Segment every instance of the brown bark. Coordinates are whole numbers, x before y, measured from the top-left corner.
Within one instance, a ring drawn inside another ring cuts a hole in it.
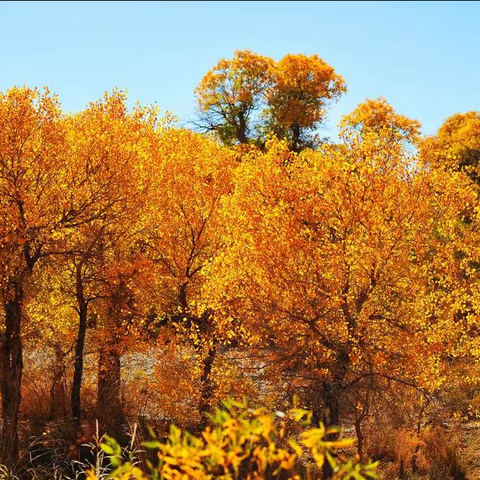
[[[76,295],[77,299],[79,320],[77,338],[75,348],[75,352],[74,369],[71,399],[72,416],[79,424],[81,417],[81,388],[83,373],[83,358],[85,341],[87,326],[88,304],[84,296],[82,276],[82,266],[78,264],[76,271]]]
[[[18,459],[19,447],[18,427],[21,398],[21,387],[23,368],[23,351],[21,333],[21,325],[23,294],[23,287],[21,283],[13,283],[13,297],[5,302],[5,333],[1,343],[0,353],[1,357],[1,365],[0,386],[2,397],[2,427],[0,439],[0,460],[9,467],[13,466]]]
[[[294,152],[301,152],[300,139],[301,132],[299,123],[295,123],[291,125],[291,131],[292,135],[291,148]]]
[[[55,343],[55,356],[52,374],[52,384],[50,390],[50,417],[53,419],[60,415],[67,415],[66,389],[65,380],[65,372],[66,368],[65,361],[65,355],[61,348],[61,343]]]
[[[361,418],[357,418],[355,422],[355,428],[357,439],[357,451],[360,461],[364,460],[363,459],[363,448],[364,438],[362,428],[362,420]]]
[[[199,403],[199,411],[201,418],[201,422],[200,427],[205,427],[207,422],[207,418],[206,414],[210,411],[215,389],[215,384],[211,376],[211,373],[216,356],[216,347],[214,344],[208,351],[206,356],[203,361],[203,367],[201,379],[201,391]]]
[[[246,135],[247,126],[245,116],[245,114],[242,110],[238,115],[238,123],[236,127],[236,133],[237,139],[239,143],[244,144],[248,142],[247,133]]]

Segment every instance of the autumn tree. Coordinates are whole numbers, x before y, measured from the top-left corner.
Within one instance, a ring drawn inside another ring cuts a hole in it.
[[[478,186],[479,117],[476,111],[451,117],[432,138],[420,139],[420,123],[398,113],[383,99],[367,100],[342,119],[338,143],[317,144],[315,135],[329,107],[346,89],[342,78],[318,56],[288,55],[278,62],[247,51],[237,51],[232,61],[222,60],[203,80],[196,93],[205,128],[217,133],[217,138],[172,126],[168,116],[159,122],[156,109],[138,105],[128,110],[125,93],[114,90],[76,114],[63,115],[55,95],[24,87],[0,94],[0,375],[2,405],[0,460],[12,467],[19,455],[19,422],[25,344],[34,356],[46,355],[45,391],[50,397],[49,419],[66,414],[65,391],[71,373],[70,407],[77,427],[82,419],[82,385],[85,352],[95,354],[96,407],[92,409],[103,431],[122,438],[125,415],[136,410],[123,408],[125,361],[129,354],[148,351],[150,357],[141,368],[148,377],[144,410],[170,419],[184,415],[190,423],[203,427],[213,406],[223,396],[242,392],[281,410],[297,396],[313,411],[313,420],[337,426],[349,415],[354,419],[360,456],[364,453],[364,422],[374,406],[380,412],[392,398],[406,411],[416,410],[405,402],[422,397],[422,409],[440,399],[455,365],[476,363],[480,355],[480,270]],[[466,382],[476,375],[466,368]]]
[[[268,132],[273,132],[278,138],[286,139],[292,151],[300,151],[307,147],[313,148],[320,142],[314,133],[325,119],[328,106],[346,92],[346,85],[342,77],[335,72],[333,68],[317,55],[308,56],[301,54],[288,54],[275,64],[272,70],[273,82],[266,92],[268,106],[264,114],[266,121],[264,129]]]
[[[265,100],[266,89],[272,81],[271,68],[273,64],[273,60],[247,50],[243,51],[237,49],[232,60],[223,59],[210,71],[204,76],[195,91],[199,116],[197,124],[203,131],[215,131],[225,144],[239,143],[247,143],[255,134],[255,126],[258,114]]]
[[[126,354],[141,350],[145,332],[144,326],[146,306],[142,305],[139,290],[149,287],[145,284],[152,278],[147,274],[152,265],[146,262],[135,246],[137,231],[131,236],[119,235],[112,239],[101,260],[102,270],[98,275],[97,280],[101,285],[99,289],[100,293],[94,305],[96,319],[95,332],[91,344],[98,353],[96,416],[102,430],[119,439],[124,439],[124,407],[122,397],[122,379],[121,375],[122,357]]]
[[[47,412],[51,420],[70,416],[70,401],[69,376],[77,324],[77,318],[71,303],[71,293],[67,290],[69,272],[60,256],[52,254],[42,259],[41,269],[36,269],[29,283],[29,294],[24,307],[24,316],[23,335],[25,351],[30,354],[29,360],[34,359],[29,363],[25,362],[25,372],[31,379],[33,375],[32,369],[39,362],[45,375],[38,383],[46,382],[50,383],[49,392],[49,408]],[[27,400],[29,395],[28,390],[36,383],[31,381],[23,388],[27,390]],[[45,406],[47,406],[46,399],[42,399]],[[24,411],[27,415],[32,412]]]
[[[347,89],[342,77],[317,55],[289,54],[278,62],[251,52],[237,50],[232,61],[223,59],[209,72],[204,76],[196,91],[199,120],[195,124],[204,130],[215,131],[225,144],[241,143],[256,143],[262,145],[269,134],[273,133],[286,140],[294,151],[316,146],[318,142],[314,133],[325,118],[327,106],[339,98]]]
[[[1,326],[1,361],[0,374],[2,401],[2,431],[0,441],[0,458],[8,464],[13,462],[18,456],[18,422],[21,397],[22,373],[23,368],[22,323],[25,298],[28,294],[28,283],[37,264],[52,249],[55,234],[67,225],[72,218],[64,208],[64,196],[62,191],[64,167],[64,133],[59,105],[56,98],[46,90],[42,93],[35,89],[23,88],[14,88],[0,95],[0,204],[2,212],[2,221],[0,225],[0,241],[1,269],[0,273],[1,297],[4,309],[4,320]]]
[[[340,124],[340,135],[346,140],[346,136],[353,130],[357,132],[357,139],[366,138],[369,132],[378,136],[378,140],[382,140],[390,145],[397,144],[403,148],[416,145],[420,138],[421,125],[418,121],[409,118],[396,112],[390,104],[385,99],[381,97],[375,100],[368,99],[360,104],[349,114],[342,117]]]
[[[149,140],[155,128],[156,114],[152,109],[136,106],[132,112],[127,112],[126,97],[123,92],[115,91],[96,102],[91,103],[86,109],[68,119],[69,164],[73,176],[71,190],[73,209],[84,211],[83,221],[75,226],[75,230],[64,246],[64,262],[71,276],[71,291],[78,317],[78,330],[75,348],[73,383],[71,397],[73,417],[79,421],[81,414],[81,388],[83,368],[83,355],[89,316],[93,314],[90,304],[106,297],[111,298],[111,292],[105,286],[111,279],[107,272],[106,262],[110,251],[128,239],[134,238],[140,227],[138,223],[146,197],[149,182],[145,167],[145,156],[150,145]],[[119,405],[119,399],[115,395],[108,397],[109,409]],[[101,355],[107,355],[109,342],[104,342]],[[102,400],[109,395],[99,395]]]
[[[219,223],[218,210],[222,200],[231,190],[231,176],[235,163],[233,154],[210,138],[182,129],[170,128],[160,133],[156,145],[155,154],[151,157],[153,186],[147,213],[147,224],[144,247],[146,254],[153,263],[154,280],[151,286],[153,303],[152,322],[158,325],[164,336],[170,328],[174,343],[194,346],[200,367],[199,408],[202,413],[208,408],[213,392],[211,373],[218,346],[219,334],[213,313],[205,304],[202,288],[204,279],[201,274],[203,267],[217,254],[223,243],[223,228]]]
[[[421,158],[425,163],[434,167],[444,168],[450,171],[463,171],[476,184],[480,184],[480,113],[476,111],[472,111],[462,114],[456,114],[448,118],[439,129],[436,135],[426,138],[421,144]]]
[[[278,375],[297,392],[305,392],[318,417],[331,424],[339,424],[342,396],[364,378],[376,378],[429,391],[439,388],[443,377],[439,374],[442,355],[454,349],[453,303],[463,297],[465,287],[458,283],[454,244],[468,237],[458,227],[456,216],[464,204],[472,201],[472,190],[460,179],[438,174],[431,176],[415,166],[409,153],[397,142],[390,142],[390,129],[360,133],[352,129],[343,148],[327,146],[319,152],[307,151],[299,155],[292,154],[285,143],[272,141],[266,153],[258,153],[243,161],[235,175],[235,191],[225,202],[223,212],[228,247],[209,265],[207,273],[212,308],[243,322],[256,349],[264,352],[263,370],[270,371],[278,391]]]

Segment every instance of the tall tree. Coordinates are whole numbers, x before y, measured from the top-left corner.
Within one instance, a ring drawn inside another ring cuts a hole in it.
[[[237,50],[232,60],[223,59],[209,72],[205,75],[196,90],[199,118],[196,124],[204,130],[215,131],[225,144],[241,143],[255,143],[263,145],[268,134],[274,133],[280,138],[287,139],[291,149],[297,151],[318,145],[318,138],[314,133],[325,118],[327,106],[339,98],[347,89],[342,77],[335,72],[333,68],[316,55],[308,56],[300,54],[295,55],[289,54],[278,62],[251,52]]]
[[[71,193],[74,211],[84,211],[82,222],[77,224],[74,234],[70,236],[65,246],[65,261],[71,274],[72,290],[78,316],[78,330],[76,342],[71,400],[73,417],[79,420],[81,415],[81,388],[83,369],[83,354],[87,329],[90,304],[98,298],[109,294],[105,294],[105,260],[109,250],[128,238],[134,237],[145,200],[149,182],[145,167],[145,156],[150,145],[149,140],[155,127],[156,115],[152,109],[137,106],[132,112],[128,112],[124,92],[115,91],[88,106],[85,110],[70,118],[68,124],[68,136],[70,167],[73,174]]]
[[[199,402],[202,415],[209,406],[213,391],[211,374],[220,335],[212,312],[206,306],[202,290],[204,279],[201,269],[216,256],[223,242],[223,231],[219,224],[218,210],[222,200],[232,189],[231,176],[236,163],[232,152],[210,139],[189,131],[171,128],[159,135],[155,154],[152,158],[154,185],[148,213],[149,218],[145,246],[148,255],[153,263],[155,312],[158,317],[174,324],[182,342],[193,346],[201,366]]]
[[[313,148],[317,146],[320,140],[313,134],[325,119],[327,108],[331,102],[336,101],[346,90],[346,85],[342,77],[336,73],[334,69],[317,55],[308,56],[301,54],[288,54],[275,64],[272,70],[273,82],[266,92],[268,106],[264,115],[266,119],[266,131],[275,133],[279,138],[286,139],[291,149],[298,152],[307,147]]]
[[[22,327],[25,299],[29,292],[27,287],[33,271],[41,259],[49,254],[55,242],[55,237],[71,220],[69,212],[65,210],[64,179],[64,133],[59,105],[56,98],[46,90],[41,93],[37,90],[24,87],[12,89],[0,94],[0,204],[2,219],[0,226],[0,294],[4,309],[4,320],[1,325],[0,366],[0,383],[2,398],[2,429],[0,439],[0,458],[7,464],[12,464],[18,458],[18,424],[21,394],[23,364]]]
[[[264,101],[266,89],[272,80],[271,75],[272,59],[257,54],[247,50],[237,50],[232,60],[223,59],[210,71],[204,76],[195,91],[196,95],[199,117],[197,124],[203,131],[215,131],[224,143],[231,144],[235,142],[246,143],[251,139],[255,129],[256,115],[261,108]]]
[[[473,111],[462,114],[456,114],[448,118],[439,129],[436,135],[426,138],[421,144],[421,157],[425,163],[434,167],[439,167],[444,168],[450,171],[463,171],[474,182],[480,186],[480,112]]]
[[[234,193],[225,201],[223,211],[228,248],[208,267],[207,276],[212,307],[242,321],[256,347],[266,350],[264,369],[274,364],[273,374],[295,381],[297,390],[306,391],[317,416],[332,424],[340,423],[341,396],[365,377],[381,378],[431,391],[439,387],[443,377],[438,371],[442,355],[453,351],[453,303],[463,297],[465,287],[458,283],[454,244],[467,237],[457,226],[456,216],[466,202],[472,202],[472,192],[464,182],[436,173],[432,175],[417,168],[401,144],[389,142],[390,131],[381,129],[378,133],[370,131],[360,137],[353,133],[343,148],[326,146],[321,152],[306,151],[299,156],[291,153],[285,143],[270,142],[268,151],[242,163],[236,173]],[[425,315],[427,307],[435,313]]]
[[[360,104],[349,114],[342,117],[340,124],[340,133],[343,139],[347,141],[346,137],[354,131],[359,137],[357,138],[367,137],[369,132],[378,136],[378,140],[382,140],[390,146],[396,144],[403,149],[417,144],[420,138],[421,123],[416,120],[411,119],[396,112],[390,104],[385,99],[381,97],[375,100],[368,99]]]

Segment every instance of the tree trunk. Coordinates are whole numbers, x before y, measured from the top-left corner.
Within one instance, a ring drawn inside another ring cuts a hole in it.
[[[78,332],[75,349],[75,355],[73,379],[71,399],[72,416],[79,422],[81,418],[81,387],[83,375],[83,356],[87,324],[87,307],[82,305],[79,309],[79,319]]]
[[[65,364],[65,356],[61,348],[61,343],[56,343],[54,347],[55,349],[55,357],[52,374],[52,383],[50,391],[50,415],[51,419],[55,419],[59,415],[66,415],[68,410],[66,399],[65,372],[66,369]]]
[[[337,383],[329,383],[325,382],[324,387],[324,399],[325,407],[323,417],[323,423],[328,427],[334,427],[338,426],[339,422],[339,405],[340,401],[339,397],[341,388]]]
[[[123,409],[121,395],[121,365],[120,356],[115,348],[107,346],[100,351],[98,369],[97,412],[97,417],[102,428],[105,432],[121,441],[124,433],[123,430],[124,421],[123,416]]]
[[[13,297],[5,303],[5,332],[1,344],[1,370],[0,377],[2,400],[2,428],[0,440],[0,460],[11,468],[18,459],[19,449],[18,423],[21,398],[21,387],[23,367],[23,357],[21,331],[21,325],[23,294],[22,283],[14,283],[13,288],[14,292]]]
[[[79,425],[81,416],[81,388],[83,373],[83,358],[85,341],[87,326],[88,304],[85,299],[84,294],[83,287],[82,270],[81,266],[77,266],[76,273],[76,294],[78,306],[79,322],[78,327],[78,331],[75,349],[74,372],[71,399],[72,416]]]
[[[206,415],[210,410],[215,388],[215,383],[211,377],[211,373],[216,356],[216,346],[214,345],[209,348],[206,356],[203,361],[203,369],[201,379],[201,391],[199,403],[199,412],[201,417],[200,428],[204,428],[206,426],[208,419]]]
[[[292,138],[291,149],[292,150],[298,153],[301,151],[300,142],[300,136],[301,132],[299,123],[295,123],[291,125]]]
[[[321,415],[318,409],[314,409],[314,416],[322,420],[326,427],[339,427],[340,402],[340,398],[343,388],[343,384],[348,371],[350,360],[347,349],[342,348],[337,351],[335,363],[331,365],[332,379],[326,379],[321,382],[321,391],[319,392],[323,405],[323,410]]]
[[[338,351],[336,359],[336,363],[332,366],[333,374],[332,380],[323,382],[323,395],[324,405],[323,422],[326,427],[338,427],[340,423],[340,407],[341,395],[343,388],[343,383],[348,371],[348,367],[350,363],[349,355],[347,350],[343,348]],[[323,468],[323,474],[325,479],[330,479],[333,475],[333,471],[327,460]],[[339,434],[332,434],[327,436],[327,440],[336,440]]]
[[[357,451],[360,461],[363,461],[363,448],[364,438],[362,430],[362,422],[363,418],[357,418],[355,422],[355,428],[357,439]]]
[[[420,446],[421,444],[420,439],[422,424],[423,417],[426,410],[430,402],[426,397],[424,402],[422,398],[422,406],[420,409],[416,429],[417,443],[413,450],[411,464],[412,475],[416,474],[418,466],[417,466],[419,451],[420,453]]]
[[[359,388],[357,399],[356,397],[355,416],[355,428],[357,439],[357,450],[360,461],[363,461],[364,449],[364,436],[362,428],[362,424],[369,414],[370,408],[370,399],[371,391],[374,388],[372,379],[370,379],[370,382],[367,386],[364,399],[361,398],[361,391]],[[358,404],[361,400],[362,408],[359,408]]]
[[[236,133],[237,139],[239,143],[244,144],[248,142],[247,133],[246,135],[247,127],[245,116],[245,114],[242,110],[238,115],[238,124],[236,127]]]

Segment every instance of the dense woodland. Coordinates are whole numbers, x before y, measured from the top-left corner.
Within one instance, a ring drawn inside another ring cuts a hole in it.
[[[195,92],[198,111],[189,128],[179,128],[172,114],[160,115],[155,107],[139,105],[128,109],[126,94],[115,89],[76,114],[63,113],[58,98],[46,88],[14,87],[0,94],[0,375],[1,397],[0,478],[83,478],[78,466],[94,462],[88,478],[144,478],[151,469],[151,478],[387,478],[471,479],[460,457],[459,430],[480,414],[480,113],[474,111],[450,116],[433,137],[421,136],[421,124],[396,112],[384,99],[367,100],[343,118],[336,141],[320,135],[329,106],[348,91],[344,79],[318,56],[287,55],[278,62],[249,51],[236,51],[232,60],[222,60],[203,78]],[[159,439],[147,444],[158,452],[149,455],[139,448],[154,435]],[[342,441],[333,427],[340,427],[354,442]],[[376,472],[369,459],[380,461]],[[308,419],[300,431],[298,421]]]

